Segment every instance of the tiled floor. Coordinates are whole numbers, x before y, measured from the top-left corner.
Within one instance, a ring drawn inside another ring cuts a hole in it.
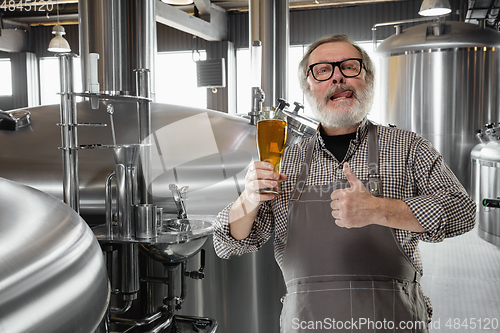
[[[490,332],[500,332],[500,248],[485,241],[479,237],[476,229],[464,235],[450,239],[438,244],[420,243],[424,267],[424,275],[422,279],[422,284],[425,294],[431,298],[434,310],[433,322],[431,324],[430,332]]]

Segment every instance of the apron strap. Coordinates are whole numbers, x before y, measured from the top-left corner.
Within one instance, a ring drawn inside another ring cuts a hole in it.
[[[316,142],[316,137],[312,137],[307,146],[306,157],[302,165],[299,175],[297,179],[295,188],[290,200],[295,200],[295,201],[299,199],[305,185],[309,171],[309,166],[311,165],[313,152],[314,150],[314,146]]]
[[[382,187],[381,178],[379,172],[379,147],[377,131],[376,126],[370,121],[368,121],[368,155],[367,159],[368,165],[368,181],[367,188],[373,196],[382,196]]]

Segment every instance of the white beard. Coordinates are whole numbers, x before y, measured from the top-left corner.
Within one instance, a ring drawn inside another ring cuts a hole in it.
[[[367,116],[371,108],[373,99],[373,87],[369,86],[359,93],[351,87],[343,84],[333,87],[328,91],[326,92],[323,101],[313,95],[309,89],[305,94],[307,99],[312,108],[313,115],[318,119],[322,125],[328,128],[351,128],[361,123],[363,119]],[[348,90],[353,91],[353,95],[350,100],[350,103],[341,107],[330,108],[327,104],[330,96],[337,92],[343,91]]]

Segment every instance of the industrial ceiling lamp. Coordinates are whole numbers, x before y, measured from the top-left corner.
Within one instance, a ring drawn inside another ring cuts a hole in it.
[[[65,28],[58,23],[54,26],[52,33],[56,35],[54,36],[50,42],[48,47],[48,51],[53,52],[69,52],[72,50],[71,49],[67,40],[63,37],[62,37],[65,33]]]
[[[449,0],[424,0],[420,8],[419,15],[426,16],[438,16],[447,14],[451,12],[451,8]]]
[[[193,3],[193,0],[160,0],[164,3],[171,5],[189,5]]]
[[[54,27],[51,33],[55,35],[50,42],[48,47],[48,51],[53,52],[61,53],[64,52],[70,52],[71,50],[70,46],[68,42],[63,36],[65,33],[66,35],[64,27],[59,24],[59,8],[57,3],[57,23]]]

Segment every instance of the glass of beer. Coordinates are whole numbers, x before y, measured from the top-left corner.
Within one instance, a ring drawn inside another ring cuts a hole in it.
[[[287,126],[285,114],[281,110],[265,109],[259,112],[259,119],[257,123],[257,144],[260,161],[268,162],[274,165],[274,172],[280,173],[282,157],[285,146],[287,135]],[[260,189],[257,193],[266,193],[279,194],[280,192],[279,182],[276,187]]]

